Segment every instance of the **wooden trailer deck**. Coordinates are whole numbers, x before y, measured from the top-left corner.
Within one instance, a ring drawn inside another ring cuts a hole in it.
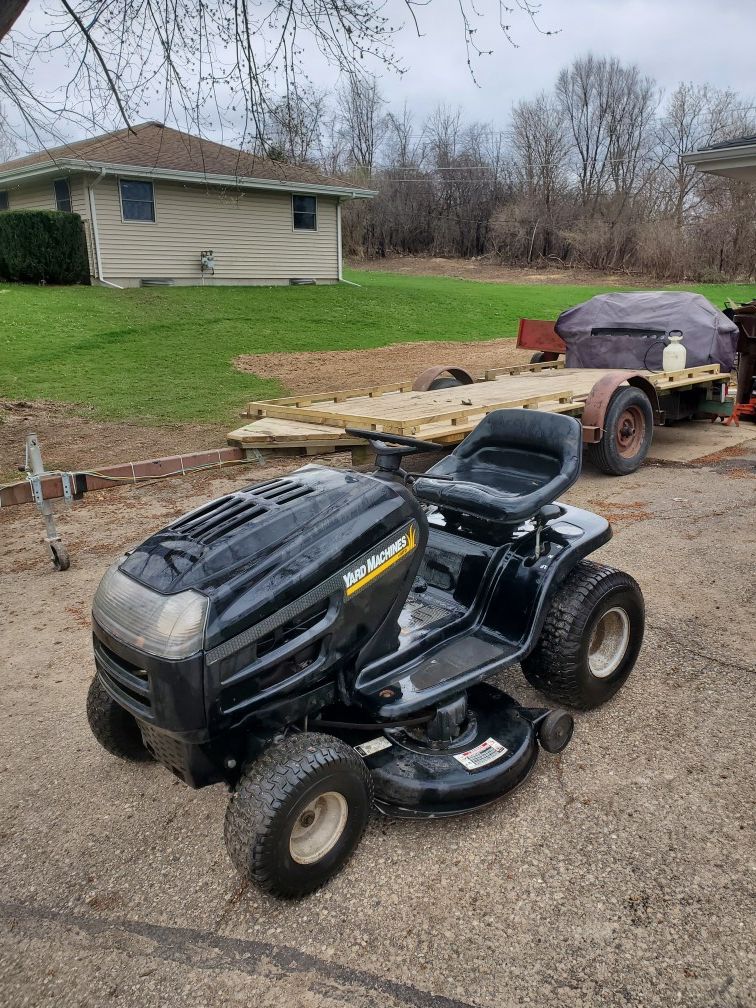
[[[246,414],[251,421],[228,434],[229,443],[243,448],[260,450],[303,449],[313,454],[330,450],[342,450],[364,445],[364,441],[346,435],[345,427],[356,427],[381,432],[415,436],[449,445],[456,444],[472,431],[486,414],[502,408],[524,408],[581,415],[587,399],[598,382],[610,374],[623,374],[599,369],[567,369],[559,361],[501,369],[490,369],[474,384],[430,391],[413,391],[411,381],[376,387],[293,396],[279,399],[249,402]],[[673,372],[647,373],[642,376],[655,387],[659,395],[706,384],[721,383],[730,377],[720,373],[719,365],[706,365]],[[638,372],[627,371],[629,377]]]

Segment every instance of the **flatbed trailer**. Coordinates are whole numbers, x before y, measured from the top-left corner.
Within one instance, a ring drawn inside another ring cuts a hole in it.
[[[581,420],[584,440],[603,470],[618,475],[634,471],[641,464],[649,446],[652,426],[701,414],[726,417],[733,407],[726,390],[731,377],[714,364],[667,372],[565,368],[560,360],[489,370],[476,379],[461,368],[440,366],[429,370],[414,380],[376,387],[307,394],[249,402],[246,414],[248,422],[228,435],[229,443],[242,449],[273,452],[295,449],[311,455],[333,450],[351,450],[355,464],[365,461],[365,442],[348,434],[346,428],[361,428],[380,433],[410,435],[452,447],[464,439],[488,413],[498,409],[519,408],[571,414]],[[448,383],[439,379],[447,372]]]

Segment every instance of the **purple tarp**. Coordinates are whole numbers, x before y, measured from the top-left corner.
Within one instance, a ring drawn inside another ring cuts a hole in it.
[[[563,312],[556,321],[555,329],[566,345],[566,367],[643,369],[653,371],[661,370],[663,350],[667,340],[660,335],[648,336],[632,330],[655,330],[666,335],[672,330],[681,330],[687,354],[686,367],[718,363],[723,371],[731,371],[734,361],[738,332],[737,326],[700,294],[681,292],[658,291],[598,295],[579,305]],[[613,329],[615,333],[596,333],[602,329]]]

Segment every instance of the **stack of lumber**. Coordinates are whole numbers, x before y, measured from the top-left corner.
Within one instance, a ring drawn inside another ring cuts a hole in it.
[[[240,447],[261,449],[302,448],[311,450],[344,449],[364,443],[346,433],[345,428],[354,427],[372,431],[413,436],[450,445],[460,442],[491,411],[507,408],[523,408],[579,415],[592,388],[607,372],[601,369],[570,369],[551,363],[486,371],[483,379],[473,384],[431,391],[413,391],[410,382],[334,392],[305,394],[272,400],[249,402],[246,415],[251,421],[228,435],[229,442]],[[663,395],[665,389],[678,389],[719,377],[719,365],[712,365],[673,372],[646,375]]]

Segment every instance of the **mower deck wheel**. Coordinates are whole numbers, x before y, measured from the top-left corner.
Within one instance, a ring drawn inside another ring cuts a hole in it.
[[[143,743],[138,724],[135,718],[113,700],[102,685],[99,677],[95,676],[90,685],[87,698],[87,718],[94,737],[103,748],[112,755],[131,762],[150,762],[153,758]]]
[[[554,754],[562,752],[570,742],[574,729],[574,719],[568,712],[561,710],[552,710],[538,726],[538,740],[542,749],[549,753]]]
[[[606,566],[584,560],[577,564],[554,597],[549,610],[537,645],[522,663],[523,672],[529,682],[550,698],[574,708],[591,709],[607,701],[623,684],[630,674],[641,647],[644,629],[644,602],[639,586],[630,575]]]
[[[246,767],[227,808],[224,832],[228,855],[243,878],[278,896],[297,898],[317,889],[344,866],[362,837],[372,804],[372,783],[368,769],[352,747],[329,735],[311,732],[292,735],[265,750],[257,760]]]

